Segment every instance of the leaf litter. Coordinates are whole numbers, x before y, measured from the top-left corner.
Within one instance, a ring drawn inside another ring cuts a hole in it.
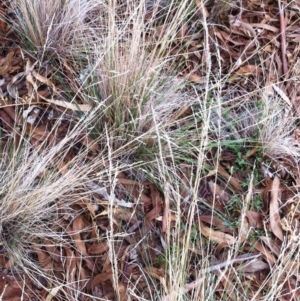
[[[32,244],[32,249],[42,270],[47,274],[55,274],[64,284],[54,287],[45,279],[40,279],[40,287],[23,272],[16,273],[4,249],[0,254],[1,264],[0,290],[2,300],[35,300],[36,296],[41,300],[55,300],[59,295],[67,298],[73,294],[69,290],[79,289],[78,300],[91,300],[86,293],[103,300],[127,300],[128,289],[143,291],[144,298],[150,298],[154,287],[148,283],[146,274],[155,278],[164,286],[167,277],[164,265],[157,263],[165,248],[167,227],[175,229],[178,218],[171,213],[170,206],[162,192],[151,182],[143,183],[120,172],[118,176],[121,191],[112,196],[106,191],[99,193],[92,188],[91,199],[74,202],[71,209],[74,215],[69,215],[65,208],[60,209],[67,212],[64,219],[60,220],[58,227],[68,238],[64,244],[50,237]],[[277,284],[283,287],[281,300],[299,300],[299,264],[285,253],[283,258],[281,254],[282,247],[293,252],[299,240],[299,200],[297,194],[299,182],[298,163],[285,157],[273,162],[275,167],[273,171],[265,174],[260,183],[248,184],[248,193],[255,192],[261,196],[262,208],[250,208],[250,197],[242,184],[246,178],[237,172],[232,172],[228,166],[235,166],[241,157],[229,150],[222,153],[219,164],[213,158],[206,161],[213,167],[199,189],[199,197],[218,212],[219,216],[214,215],[209,208],[200,208],[204,213],[194,217],[193,223],[198,226],[198,231],[210,244],[215,245],[215,260],[210,262],[209,267],[195,271],[193,267],[188,268],[191,274],[199,275],[184,286],[183,293],[188,294],[203,286],[205,273],[214,273],[219,280],[216,293],[222,300],[225,291],[231,300],[237,300],[234,291],[243,288],[235,287],[227,280],[235,277],[231,275],[236,269],[242,275],[243,284],[252,288],[248,298],[253,298],[264,282],[264,292],[273,286],[269,275],[278,273],[278,261],[286,273],[281,276]],[[213,24],[209,28],[211,43],[210,55],[213,66],[217,66],[218,59],[215,45],[220,45],[221,70],[224,77],[230,72],[227,85],[222,88],[224,98],[239,104],[241,96],[246,95],[246,100],[260,98],[255,94],[258,86],[272,95],[274,89],[299,116],[300,91],[297,78],[299,74],[299,13],[300,3],[296,1],[283,8],[279,1],[264,3],[255,0],[242,2],[245,10],[230,4],[226,11],[214,16],[214,8],[196,1],[200,14],[205,14]],[[0,20],[1,42],[2,48],[0,62],[0,120],[3,144],[8,141],[8,137],[25,135],[35,150],[41,152],[59,143],[77,122],[75,113],[90,111],[90,106],[75,98],[73,103],[66,99],[55,81],[50,78],[52,74],[31,57],[17,48],[10,47],[8,36],[12,34],[6,22]],[[206,55],[203,31],[195,29],[200,22],[195,21],[195,26],[183,26],[178,37],[187,44],[187,51],[174,44],[174,54],[185,63],[181,75],[198,86],[200,92],[204,88],[200,85],[206,83]],[[82,148],[93,155],[100,152],[100,147],[89,133],[82,132],[76,138],[80,148],[71,147],[77,144],[72,141],[69,152],[56,167],[63,175],[68,173],[68,163]],[[108,255],[110,246],[107,240],[107,231],[121,234],[113,249],[117,258],[118,286],[114,285],[113,263]],[[259,146],[255,146],[248,155],[246,150],[242,157],[253,167],[253,159]],[[232,246],[239,243],[239,254],[228,261]],[[132,202],[130,206],[122,206],[122,197],[124,193],[131,196]],[[181,221],[188,221],[185,201],[183,203]],[[195,254],[201,254],[203,245],[195,246],[189,250]],[[238,196],[244,207],[231,204],[233,196]],[[251,240],[250,232],[263,230],[264,234]],[[229,224],[224,221],[226,214],[238,222]],[[1,15],[7,14],[4,6],[0,6]],[[148,250],[144,249],[143,241],[147,237]],[[187,199],[187,189],[183,189],[182,198]],[[245,171],[249,177],[253,171],[251,168]],[[256,294],[257,301],[262,295],[261,291]],[[168,300],[170,296],[164,296],[161,300]],[[219,70],[212,68],[212,75]],[[294,132],[294,141],[299,138]],[[219,175],[224,181],[216,180]],[[113,205],[108,201],[115,198]],[[131,287],[134,279],[136,287]],[[213,78],[211,91],[214,86]]]

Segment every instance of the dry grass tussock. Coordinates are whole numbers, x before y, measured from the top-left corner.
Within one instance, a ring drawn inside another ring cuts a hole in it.
[[[0,255],[1,275],[0,288],[3,300],[263,300],[299,300],[299,194],[299,116],[296,112],[298,90],[293,86],[295,73],[292,63],[298,48],[289,49],[291,54],[288,65],[279,45],[283,43],[278,5],[266,2],[264,9],[272,16],[268,18],[258,12],[259,3],[255,1],[230,2],[220,6],[209,1],[128,1],[68,0],[62,1],[15,0],[2,3],[0,29],[4,37],[0,42],[3,48],[0,61],[0,124],[1,134],[0,195],[1,199],[0,234],[2,249]],[[285,23],[287,33],[299,22],[299,2],[283,7],[289,21]]]

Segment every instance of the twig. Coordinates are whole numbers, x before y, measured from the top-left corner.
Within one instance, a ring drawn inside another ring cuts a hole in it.
[[[283,67],[283,72],[285,75],[288,71],[288,67],[286,53],[286,36],[285,32],[286,28],[285,27],[284,12],[281,4],[281,0],[278,0],[279,15],[280,25],[281,46],[281,50]]]

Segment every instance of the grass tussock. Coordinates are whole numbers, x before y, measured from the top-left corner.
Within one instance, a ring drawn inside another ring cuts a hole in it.
[[[31,1],[15,0],[9,4],[13,14],[14,18],[10,20],[13,26],[27,50],[33,51],[39,54],[41,60],[47,60],[51,57],[61,57],[66,58],[83,50],[85,46],[82,39],[84,34],[88,35],[88,18],[95,9],[97,1],[54,1],[56,0],[46,2],[38,0]]]
[[[255,29],[262,16],[257,14],[255,21],[234,2],[218,3],[198,1],[123,1],[69,0],[63,1],[15,0],[3,7],[3,19],[10,25],[2,59],[11,61],[15,68],[2,75],[0,117],[2,159],[0,166],[1,189],[0,239],[3,248],[1,263],[9,275],[19,283],[18,277],[28,277],[22,288],[13,290],[10,281],[2,292],[4,300],[11,298],[57,300],[298,300],[299,258],[298,251],[299,119],[289,98],[298,91],[291,93],[291,81],[285,79],[277,60],[277,66],[262,46],[269,47],[276,35],[278,7],[266,4],[274,15],[259,27],[270,31],[268,38]],[[21,50],[10,53],[11,37]],[[273,72],[266,71],[272,65],[278,68]],[[297,23],[296,12],[291,18]],[[250,9],[250,3],[240,4]],[[19,92],[12,93],[12,86]]]

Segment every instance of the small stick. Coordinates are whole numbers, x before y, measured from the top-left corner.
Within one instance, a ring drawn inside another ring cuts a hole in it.
[[[285,75],[288,71],[288,67],[286,53],[286,36],[285,32],[286,28],[285,27],[284,12],[280,0],[278,0],[279,15],[280,25],[281,44],[282,61],[283,65],[283,72]]]

